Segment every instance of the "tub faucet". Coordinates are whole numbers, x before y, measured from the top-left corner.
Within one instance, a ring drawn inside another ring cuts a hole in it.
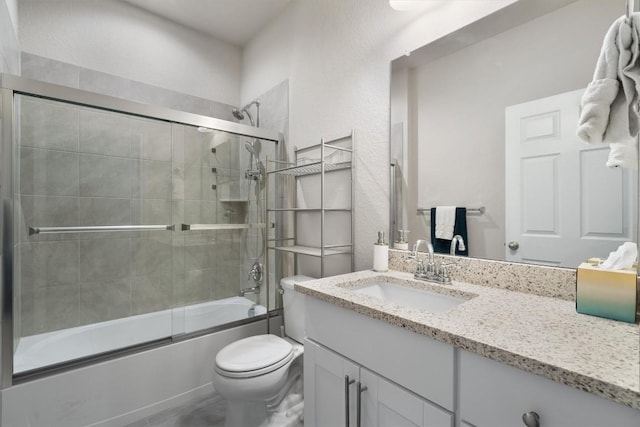
[[[463,237],[460,235],[456,235],[452,238],[450,248],[450,255],[456,255],[456,245],[459,250],[462,251],[466,250],[466,248]]]
[[[239,294],[240,296],[244,296],[247,294],[259,294],[260,290],[260,286],[254,286],[256,287],[241,288]]]

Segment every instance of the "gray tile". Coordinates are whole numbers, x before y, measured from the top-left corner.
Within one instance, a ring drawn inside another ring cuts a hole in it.
[[[34,290],[33,309],[34,328],[33,333],[41,333],[73,327],[78,325],[78,284],[40,288]]]
[[[214,206],[213,202],[193,200],[188,200],[184,202],[184,222],[190,224],[207,224],[214,223]]]
[[[131,217],[131,224],[135,225],[140,224],[160,225],[163,224],[176,224],[176,230],[179,230],[179,225],[174,222],[172,218],[172,202],[169,200],[145,199],[133,199],[131,202],[131,208],[132,212]]]
[[[131,184],[132,166],[133,160],[122,158],[82,154],[80,157],[80,196],[85,197],[112,197],[127,198],[131,197]]]
[[[80,68],[79,75],[79,85],[80,89],[125,99],[129,99],[131,90],[132,82],[130,80],[94,70],[84,68]]]
[[[188,126],[177,124],[172,124],[172,161],[178,163],[184,163],[184,147],[185,129]]]
[[[97,282],[84,282],[80,284],[80,290],[78,314],[78,320],[80,324],[88,324],[121,318],[131,315],[131,280],[128,278],[115,280],[108,280]]]
[[[80,109],[80,152],[88,154],[95,154],[113,156],[131,157],[131,147],[134,139],[132,119],[124,115],[87,108]]]
[[[79,67],[66,63],[43,57],[25,52],[21,53],[21,76],[27,78],[38,80],[61,85],[75,88],[79,88]]]
[[[22,194],[32,195],[77,196],[79,187],[78,154],[74,153],[33,148],[21,148],[20,153],[20,190]]]
[[[184,187],[185,200],[212,200],[214,191],[211,186],[213,181],[213,174],[210,168],[204,168],[199,165],[186,165],[185,168]]]
[[[212,244],[210,236],[206,233],[201,235],[190,235],[185,237],[185,270],[195,270],[210,269],[213,267],[212,262]]]
[[[132,314],[139,314],[157,311],[171,308],[174,294],[171,275],[154,273],[146,276],[133,276],[131,281],[132,285]]]
[[[20,146],[73,151],[78,151],[79,137],[79,116],[78,107],[59,102],[20,96]]]
[[[147,160],[172,161],[172,125],[164,122],[148,119],[133,118],[131,120],[133,127],[134,142],[133,157],[140,158]]]
[[[178,163],[174,162],[172,165],[172,199],[177,200],[184,200],[185,196],[185,163]]]
[[[76,226],[78,223],[78,197],[34,196],[33,196],[21,195],[20,202],[21,213],[26,226],[38,227],[65,226]]]
[[[79,277],[79,245],[77,241],[58,241],[56,242],[48,242],[26,243],[20,245],[20,253],[21,275],[22,283],[28,283],[35,288],[50,286],[68,285],[77,284]]]
[[[190,270],[185,273],[184,294],[183,296],[185,304],[193,304],[208,301],[212,299],[213,277],[213,269],[207,269],[205,270]]]
[[[169,162],[153,161],[142,161],[142,172],[141,176],[142,180],[141,184],[142,198],[149,199],[161,199],[170,200],[172,195],[173,188],[172,183],[172,164]]]
[[[224,120],[231,121],[236,121],[232,113],[234,106],[213,101],[211,101],[209,107],[209,111],[207,115]]]
[[[131,224],[131,201],[128,199],[104,198],[83,198],[79,198],[79,217],[78,224],[81,226],[87,226],[94,225],[98,226],[121,225],[127,225]]]
[[[151,275],[155,273],[171,276],[172,264],[171,260],[172,254],[171,235],[160,235],[153,238],[136,238],[132,239],[132,275],[139,276]]]
[[[123,239],[105,239],[80,241],[80,282],[94,282],[103,281],[107,279],[118,279],[130,277],[131,271],[131,242],[129,238]]]
[[[184,139],[183,143],[184,149],[184,162],[189,164],[208,165],[211,153],[210,149],[213,145],[212,140],[217,132],[199,132],[196,128],[189,126],[184,126]]]

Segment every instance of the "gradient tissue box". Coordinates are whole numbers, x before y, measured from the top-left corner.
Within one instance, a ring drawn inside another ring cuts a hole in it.
[[[576,308],[577,312],[626,322],[635,323],[637,302],[636,279],[636,271],[631,269],[613,271],[601,269],[589,263],[582,263],[577,269],[576,294]]]

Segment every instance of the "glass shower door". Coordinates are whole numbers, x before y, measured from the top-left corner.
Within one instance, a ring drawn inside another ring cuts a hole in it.
[[[14,300],[15,373],[172,336],[170,308],[173,304],[172,261],[172,131],[170,123],[23,95],[16,95],[17,161],[15,167],[14,235],[17,241],[15,261]]]

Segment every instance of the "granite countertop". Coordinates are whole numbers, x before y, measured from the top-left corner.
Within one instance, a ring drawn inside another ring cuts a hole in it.
[[[455,281],[450,285],[441,285],[415,280],[411,273],[392,271],[381,273],[368,270],[294,284],[295,289],[302,293],[406,329],[527,371],[635,408],[640,410],[640,330],[637,324],[630,324],[576,313],[575,302]],[[349,291],[383,275],[390,282],[412,287],[425,289],[470,299],[442,313],[432,313]]]

